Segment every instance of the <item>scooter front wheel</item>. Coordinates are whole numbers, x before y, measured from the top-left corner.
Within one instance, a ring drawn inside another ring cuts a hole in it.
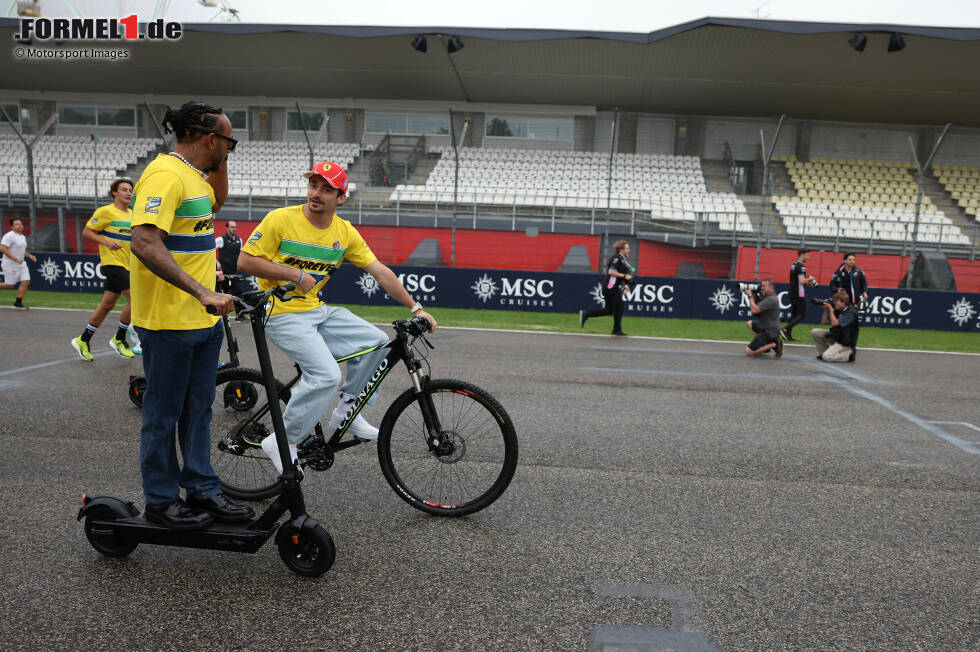
[[[95,550],[106,556],[113,557],[124,557],[128,555],[137,547],[138,543],[118,534],[117,530],[107,523],[118,520],[119,516],[109,509],[103,507],[95,509],[86,515],[84,530],[86,537]]]
[[[280,556],[286,566],[295,573],[307,577],[319,577],[330,569],[335,559],[336,549],[331,536],[320,524],[311,529],[299,529],[289,524],[284,524],[277,535],[277,543]]]

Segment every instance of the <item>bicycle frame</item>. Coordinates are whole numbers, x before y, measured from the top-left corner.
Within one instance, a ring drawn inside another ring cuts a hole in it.
[[[309,437],[317,437],[324,440],[329,451],[334,452],[364,443],[363,439],[353,438],[341,441],[350,426],[393,368],[400,362],[404,362],[416,392],[420,397],[420,406],[424,420],[429,431],[429,445],[431,450],[436,450],[439,444],[438,437],[441,427],[430,397],[421,392],[428,378],[421,371],[422,365],[415,357],[414,353],[408,343],[408,334],[399,331],[394,338],[385,344],[360,351],[356,353],[336,359],[337,362],[342,362],[383,349],[389,349],[388,353],[379,363],[363,388],[355,397],[354,402],[341,423],[327,440],[320,423],[316,424],[314,433]],[[284,390],[289,390],[301,379],[302,371],[298,365],[294,365],[298,373],[282,386]],[[268,403],[250,417],[254,419],[262,417],[269,409]]]
[[[428,379],[421,371],[422,364],[417,360],[407,340],[409,336],[404,332],[398,332],[394,338],[386,344],[337,359],[339,363],[384,348],[390,349],[388,353],[379,363],[361,391],[356,395],[353,403],[341,423],[326,442],[329,449],[335,451],[359,444],[364,441],[356,438],[341,443],[344,434],[383,381],[399,361],[404,363],[416,392],[421,397],[420,404],[424,420],[429,431],[430,449],[438,445],[437,434],[441,428],[431,403],[431,399],[422,393],[422,389]]]

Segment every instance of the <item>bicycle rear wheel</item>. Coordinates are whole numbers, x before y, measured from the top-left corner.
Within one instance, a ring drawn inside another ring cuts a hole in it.
[[[280,493],[279,473],[260,447],[262,439],[274,433],[262,374],[258,370],[238,367],[219,371],[211,421],[212,464],[220,479],[223,492],[234,498],[259,500],[272,497]],[[284,409],[289,397],[289,390],[277,381],[281,408]]]
[[[456,380],[442,379],[429,381],[420,399],[411,388],[397,398],[385,414],[379,431],[378,454],[383,474],[398,496],[419,510],[438,516],[461,516],[481,510],[495,501],[508,487],[516,468],[518,456],[518,443],[513,424],[506,412],[489,393],[471,384]],[[427,430],[420,405],[421,400],[430,401],[441,427],[437,446],[430,445]]]

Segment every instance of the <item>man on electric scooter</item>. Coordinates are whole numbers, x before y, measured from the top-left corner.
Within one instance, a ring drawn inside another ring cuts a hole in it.
[[[344,204],[349,183],[345,171],[334,162],[320,162],[304,175],[308,180],[307,203],[273,210],[265,217],[242,248],[237,270],[256,276],[261,289],[266,290],[285,281],[296,281],[299,295],[287,302],[274,302],[266,326],[266,335],[300,367],[303,375],[292,392],[283,416],[291,456],[296,460],[298,443],[311,432],[324,413],[339,386],[342,401],[332,414],[330,428],[338,427],[385,351],[380,350],[349,359],[346,381],[341,386],[341,373],[336,360],[386,343],[389,339],[383,332],[344,308],[326,305],[317,297],[333,271],[346,259],[371,274],[382,289],[417,316],[425,317],[435,331],[436,322],[408,292],[393,272],[376,258],[354,226],[336,215],[337,206]],[[351,423],[349,431],[358,438],[376,441],[379,432],[359,414]],[[282,466],[275,437],[271,435],[262,440],[262,448],[281,474]]]
[[[175,151],[157,156],[147,167],[133,190],[131,281],[132,317],[142,343],[144,368],[148,388],[143,400],[140,460],[147,520],[174,529],[191,530],[205,528],[215,520],[231,523],[251,521],[255,515],[250,507],[231,503],[221,492],[220,481],[210,462],[210,420],[223,332],[218,316],[233,311],[233,296],[215,292],[215,243],[212,214],[221,207],[227,195],[227,156],[235,147],[231,124],[221,109],[190,101],[175,111],[168,108],[162,126],[177,137]],[[175,428],[185,464],[180,469],[175,448]],[[186,490],[186,501],[180,499],[180,486]]]

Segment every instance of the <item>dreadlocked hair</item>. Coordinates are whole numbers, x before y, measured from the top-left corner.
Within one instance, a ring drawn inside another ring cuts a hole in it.
[[[171,109],[169,105],[161,123],[166,133],[175,133],[178,142],[184,141],[187,137],[201,129],[211,131],[217,126],[217,114],[223,114],[222,109],[198,102],[192,101],[186,103],[176,110]]]

